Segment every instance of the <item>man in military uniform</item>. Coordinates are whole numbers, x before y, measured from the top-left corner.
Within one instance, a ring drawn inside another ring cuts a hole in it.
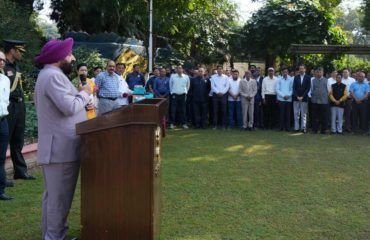
[[[24,143],[25,119],[26,109],[25,109],[23,89],[21,84],[22,76],[16,63],[21,60],[23,55],[25,52],[25,42],[13,40],[3,40],[4,46],[4,50],[6,57],[6,64],[4,70],[5,75],[10,79],[10,103],[8,109],[9,114],[7,118],[9,127],[9,139],[11,154],[14,170],[14,179],[34,180],[35,178],[27,173],[27,166],[24,158],[22,154],[22,150]]]

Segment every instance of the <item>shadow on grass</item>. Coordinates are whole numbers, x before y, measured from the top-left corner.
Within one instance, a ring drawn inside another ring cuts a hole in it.
[[[331,136],[278,133],[270,131],[249,133],[233,131],[205,131],[201,135],[190,131],[178,131],[167,138],[164,148],[163,188],[162,239],[370,239],[370,219],[368,183],[370,182],[370,165],[369,146],[362,144],[365,138],[355,137],[345,140],[340,136]],[[190,141],[189,136],[194,136]]]

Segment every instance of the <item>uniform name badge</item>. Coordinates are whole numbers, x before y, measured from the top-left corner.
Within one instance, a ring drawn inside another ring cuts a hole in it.
[[[9,70],[8,72],[7,70],[7,76],[10,77],[14,76],[14,73],[13,72]]]

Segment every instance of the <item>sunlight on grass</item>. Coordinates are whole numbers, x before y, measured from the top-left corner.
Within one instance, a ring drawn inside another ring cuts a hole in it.
[[[257,144],[247,148],[244,152],[244,154],[249,156],[250,155],[254,155],[254,156],[266,154],[267,151],[270,151],[273,147],[273,145],[269,144],[259,145]]]
[[[205,235],[201,236],[191,236],[175,238],[174,240],[221,240],[228,239],[230,238],[225,238],[217,237],[213,235]]]
[[[236,152],[241,150],[246,146],[242,145],[233,145],[235,146],[227,147],[225,150],[225,151],[230,152]]]
[[[213,162],[217,160],[218,159],[212,156],[203,156],[201,157],[192,157],[187,159],[192,162],[204,161]]]
[[[199,134],[198,134],[192,133],[194,134],[187,134],[180,136],[183,138],[195,138],[199,136]]]

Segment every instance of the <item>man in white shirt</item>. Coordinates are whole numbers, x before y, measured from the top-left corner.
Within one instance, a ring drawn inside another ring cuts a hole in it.
[[[6,153],[7,150],[9,133],[7,120],[6,117],[9,114],[7,109],[9,104],[10,86],[10,81],[8,77],[3,74],[3,69],[5,65],[6,59],[4,53],[0,51],[0,109],[0,200],[11,200],[15,198],[4,194],[7,180],[6,179],[5,167]]]
[[[217,66],[217,74],[213,75],[211,78],[211,90],[213,94],[212,96],[213,110],[213,120],[214,130],[217,129],[217,125],[221,125],[222,129],[225,129],[227,124],[226,115],[227,117],[227,100],[230,83],[229,82],[229,78],[225,75],[223,73],[223,68],[221,65]],[[221,118],[222,118],[219,122],[218,116],[219,118],[219,112],[221,112]]]
[[[234,69],[232,70],[231,71],[231,77],[229,80],[230,88],[228,94],[229,92],[228,101],[228,126],[229,128],[233,128],[236,122],[237,127],[240,128],[242,127],[242,115],[240,94],[239,90],[240,86],[239,71],[235,69]],[[236,116],[236,119],[233,117]]]
[[[183,73],[183,69],[182,65],[178,65],[176,69],[177,73],[171,75],[169,83],[170,87],[171,100],[170,117],[170,129],[174,129],[176,122],[176,114],[178,109],[180,109],[179,114],[180,114],[179,118],[182,126],[184,129],[188,129],[186,111],[186,99],[190,86],[190,80],[187,75]]]
[[[338,73],[336,70],[333,70],[331,74],[331,76],[328,80],[328,89],[331,89],[332,84],[335,84],[336,82],[336,77]]]
[[[124,106],[129,104],[129,102],[128,98],[132,95],[133,91],[129,89],[128,85],[126,81],[123,76],[126,67],[124,63],[117,63],[116,68],[116,73],[119,77],[119,89],[120,95],[117,99],[117,101],[120,106]]]
[[[272,129],[276,127],[277,125],[277,107],[276,87],[277,79],[274,74],[275,74],[275,72],[274,68],[270,67],[268,70],[268,76],[263,79],[262,86],[262,96],[264,107],[264,125],[266,129]]]
[[[344,113],[344,117],[345,123],[344,121],[345,127],[345,131],[350,132],[352,132],[352,106],[353,100],[351,96],[349,91],[352,84],[357,81],[354,78],[350,77],[350,74],[349,69],[345,68],[344,70],[343,68],[342,74],[343,78],[342,79],[342,83],[346,85],[347,93],[348,98],[345,104]]]

